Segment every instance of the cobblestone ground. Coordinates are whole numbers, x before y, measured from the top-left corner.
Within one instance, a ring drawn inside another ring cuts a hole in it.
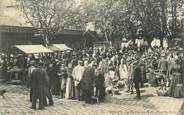
[[[108,102],[120,105],[132,106],[139,107],[143,108],[143,110],[138,110],[140,112],[145,113],[147,112],[152,115],[152,114],[165,115],[184,115],[184,107],[183,99],[181,98],[176,98],[164,96],[157,96],[156,89],[157,91],[157,88],[151,87],[144,87],[146,88],[141,88],[141,95],[142,99],[139,101],[137,101],[133,98],[137,95],[135,93],[133,94],[126,93],[124,90],[119,93],[121,93],[120,95],[108,96],[107,95],[106,101],[108,101]],[[135,113],[136,111],[136,110],[134,111]]]
[[[183,101],[182,99],[178,99],[167,97],[159,97],[155,95],[153,89],[146,88],[142,90],[142,92],[143,99],[141,101],[137,101],[132,98],[136,95],[132,95],[126,94],[122,95],[113,97],[112,102],[113,103],[103,103],[91,105],[85,104],[84,102],[80,102],[76,100],[73,100],[59,99],[55,97],[54,98],[55,105],[51,107],[46,107],[46,109],[42,111],[40,110],[34,110],[30,109],[31,103],[30,105],[29,98],[29,90],[22,86],[18,85],[0,85],[0,89],[7,88],[7,93],[5,94],[5,98],[4,100],[1,96],[0,99],[0,115],[176,115],[182,105]],[[144,93],[143,92],[145,90],[146,90]]]

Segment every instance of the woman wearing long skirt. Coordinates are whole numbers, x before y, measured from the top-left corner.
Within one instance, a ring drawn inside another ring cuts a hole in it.
[[[73,93],[74,88],[73,83],[72,72],[73,68],[72,70],[72,65],[70,62],[67,69],[67,73],[66,86],[66,90],[65,97],[66,99],[70,99],[73,98],[74,94]]]
[[[183,97],[182,90],[183,92],[183,85],[182,76],[183,72],[182,70],[181,61],[180,59],[176,59],[176,61],[175,65],[174,65],[172,70],[171,71],[171,76],[172,74],[171,78],[171,82],[169,90],[169,96],[179,98],[179,97]]]
[[[125,60],[121,60],[120,66],[119,66],[120,80],[124,80],[126,89],[128,89],[128,67]]]
[[[64,98],[66,89],[66,82],[67,74],[67,70],[66,72],[67,68],[63,65],[65,64],[62,64],[59,71],[60,83],[61,83],[60,86],[60,95],[61,97],[59,98]]]

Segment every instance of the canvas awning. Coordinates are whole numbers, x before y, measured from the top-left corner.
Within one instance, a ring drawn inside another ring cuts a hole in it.
[[[47,48],[53,51],[60,51],[60,49],[52,45],[48,46],[47,47]]]
[[[69,50],[73,50],[64,44],[53,44],[53,46],[57,48],[61,51]]]
[[[16,45],[13,47],[15,47],[27,54],[43,53],[49,53],[53,52],[53,51],[47,48],[42,45]]]

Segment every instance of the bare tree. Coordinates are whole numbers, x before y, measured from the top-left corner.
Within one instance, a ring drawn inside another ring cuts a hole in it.
[[[76,15],[77,14],[71,15],[73,11],[73,7],[75,3],[74,0],[17,0],[18,5],[17,5],[19,10],[23,13],[24,17],[27,19],[27,23],[29,23],[38,30],[39,34],[41,35],[44,42],[44,45],[48,45],[50,40],[54,38],[55,33],[59,32],[67,26],[74,24]],[[74,20],[71,20],[72,19]]]

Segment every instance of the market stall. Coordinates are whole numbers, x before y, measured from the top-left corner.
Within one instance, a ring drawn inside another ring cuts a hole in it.
[[[42,45],[15,45],[13,46],[14,52],[13,50],[14,56],[12,58],[12,66],[10,67],[9,68],[7,72],[8,74],[8,79],[10,82],[15,81],[21,81],[21,83],[25,84],[27,83],[26,79],[27,73],[27,67],[28,69],[27,63],[27,59],[26,57],[30,55],[35,55],[48,53],[52,53],[53,51],[47,48]],[[18,52],[20,53],[17,53]]]

